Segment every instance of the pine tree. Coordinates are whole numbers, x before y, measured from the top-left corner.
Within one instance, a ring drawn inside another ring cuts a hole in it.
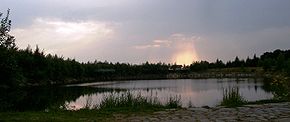
[[[16,47],[15,43],[15,39],[14,36],[13,36],[9,34],[11,27],[11,20],[9,19],[10,9],[9,10],[8,8],[6,17],[2,18],[3,13],[0,13],[1,24],[0,25],[0,47],[2,47],[10,49],[14,49]]]

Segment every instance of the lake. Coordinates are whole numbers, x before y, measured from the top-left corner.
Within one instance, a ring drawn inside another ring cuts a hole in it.
[[[182,107],[187,107],[190,105],[196,107],[207,106],[211,106],[211,107],[219,105],[223,97],[223,93],[225,89],[234,88],[239,88],[239,92],[245,99],[249,101],[253,101],[272,98],[273,96],[271,92],[268,92],[263,89],[263,83],[261,80],[249,79],[178,79],[174,80],[149,80],[127,81],[111,82],[97,83],[93,83],[73,85],[74,86],[83,86],[92,87],[96,89],[109,89],[112,91],[102,92],[95,92],[97,93],[83,95],[73,101],[68,101],[65,103],[67,109],[79,109],[89,105],[92,107],[99,104],[105,95],[109,95],[113,92],[118,95],[128,91],[134,95],[140,94],[146,97],[153,97],[158,99],[162,103],[166,102],[171,97],[179,97],[181,101]]]
[[[223,97],[223,93],[224,89],[234,88],[238,88],[241,95],[248,101],[253,101],[273,98],[273,95],[271,91],[267,89],[262,80],[249,79],[245,78],[246,79],[186,79],[164,80],[148,80],[126,81],[102,82],[80,84],[57,87],[33,87],[17,89],[12,89],[6,90],[0,89],[0,111],[14,111],[41,110],[63,108],[63,109],[76,110],[86,107],[92,107],[99,104],[104,96],[114,93],[116,95],[128,92],[132,93],[134,95],[140,94],[146,97],[153,97],[158,99],[161,103],[166,101],[171,97],[179,97],[183,107],[188,107],[190,104],[195,107],[208,106],[214,106],[219,105]]]

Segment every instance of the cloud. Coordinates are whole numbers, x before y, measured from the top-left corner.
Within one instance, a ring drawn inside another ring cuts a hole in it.
[[[258,56],[263,54],[264,52],[273,51],[277,49],[289,49],[290,41],[289,42],[290,34],[290,26],[284,26],[286,27],[269,28],[257,31],[253,31],[242,33],[229,33],[215,34],[203,36],[203,38],[196,42],[196,49],[199,53],[199,58],[203,60],[207,60],[208,61],[213,62],[217,59],[223,60],[225,62],[232,60],[237,56],[239,56],[239,58],[246,59],[247,57],[251,57],[255,54]]]
[[[152,40],[150,44],[140,45],[132,46],[136,49],[141,49],[141,50],[150,48],[154,48],[169,47],[171,42],[172,41],[166,40]]]
[[[148,44],[139,45],[133,46],[135,50],[143,51],[147,52],[149,51],[151,55],[149,57],[149,61],[154,62],[164,61],[167,62],[181,64],[190,64],[194,61],[195,61],[199,60],[195,47],[195,42],[199,41],[201,37],[197,36],[190,35],[186,35],[179,33],[175,33],[166,38],[162,39],[156,39],[152,41]]]
[[[161,45],[165,47],[169,47],[171,45],[172,41],[168,40],[155,40],[153,41],[156,45],[157,44]]]
[[[29,44],[33,47],[38,44],[40,48],[45,48],[46,52],[51,53],[64,54],[70,56],[75,52],[80,51],[80,49],[86,48],[86,46],[90,46],[90,44],[95,43],[101,44],[104,41],[114,38],[115,34],[114,23],[101,22],[97,21],[64,21],[60,19],[42,18],[36,18],[31,25],[24,27],[20,28],[16,28],[12,30],[12,34],[16,36],[17,40],[17,45],[21,48],[26,48]]]
[[[149,45],[151,44],[147,45],[138,45],[133,47],[136,49],[142,49],[155,48],[160,48],[161,46],[162,45],[155,44]]]

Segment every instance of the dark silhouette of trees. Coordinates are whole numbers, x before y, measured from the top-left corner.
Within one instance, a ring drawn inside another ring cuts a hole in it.
[[[205,61],[201,61],[199,62],[197,61],[193,63],[190,65],[190,70],[193,71],[197,72],[206,71],[209,67],[210,63],[209,65],[209,62]]]
[[[285,51],[277,49],[273,52],[267,52],[262,55],[261,56],[258,65],[263,67],[265,71],[289,71],[289,68],[288,68],[290,64],[289,65],[290,57],[290,50],[285,50]]]
[[[250,59],[248,56],[245,63],[245,66],[250,67],[254,67],[258,66],[259,60],[259,59],[256,55],[256,53],[253,57],[253,59]]]
[[[0,21],[1,19],[0,28],[0,71],[0,84],[7,84],[11,85],[20,84],[17,82],[21,80],[19,78],[21,77],[19,73],[17,63],[15,59],[15,54],[16,48],[15,41],[14,37],[9,34],[11,26],[11,20],[9,20],[9,14],[10,10],[8,8],[7,13],[7,15],[6,16],[2,18],[3,13],[0,13]],[[10,82],[13,81],[15,82]]]
[[[217,69],[221,68],[225,68],[225,65],[222,60],[217,59],[216,62],[210,63],[209,68],[212,68],[210,69],[215,68],[219,68]]]

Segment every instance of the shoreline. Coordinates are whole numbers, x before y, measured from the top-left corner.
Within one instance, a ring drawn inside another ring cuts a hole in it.
[[[254,73],[215,73],[210,72],[206,73],[172,73],[165,75],[160,75],[154,74],[150,75],[136,76],[116,77],[114,77],[102,79],[95,78],[97,79],[91,78],[84,78],[79,80],[75,79],[68,80],[69,82],[61,85],[71,85],[87,83],[94,83],[99,82],[103,83],[110,82],[120,82],[124,81],[141,80],[162,80],[181,79],[222,79],[231,78],[236,79],[251,78],[258,79],[262,78],[267,75],[256,74]],[[81,81],[82,82],[77,82],[77,81]],[[58,84],[53,84],[56,85]]]
[[[209,79],[233,79],[237,81],[245,81],[247,79],[255,79],[259,80],[263,78],[250,77],[236,78],[227,77],[223,77],[225,78],[173,78],[157,79],[139,79],[135,80],[137,79],[129,80],[121,80],[105,81],[97,81],[91,82],[79,83],[73,84],[63,85],[66,87],[83,86],[88,86],[92,87],[105,85],[109,85],[119,83],[130,81],[144,81],[148,80],[152,81],[157,80],[177,80],[182,79],[189,80],[202,79],[206,79],[204,80]]]
[[[151,114],[140,115],[138,114],[125,115],[119,114],[115,114],[113,121],[146,121],[163,122],[172,121],[177,122],[181,121],[186,122],[190,122],[194,121],[199,122],[210,121],[208,122],[227,121],[242,121],[246,122],[251,121],[269,121],[286,122],[290,122],[290,102],[283,102],[279,103],[272,103],[252,105],[246,105],[239,107],[233,108],[229,108],[222,106],[210,108],[195,107],[183,109],[167,109],[163,111],[158,111]]]
[[[152,121],[156,122],[179,121],[187,122],[198,121],[260,121],[265,121],[290,122],[290,102],[283,102],[279,103],[272,103],[252,105],[245,105],[240,107],[232,108],[227,108],[223,106],[208,108],[195,107],[186,109],[182,108],[174,109],[168,109],[156,111],[148,112],[132,112],[126,113],[126,112],[102,113],[93,110],[73,111],[40,112],[0,112],[0,121],[118,121],[122,122],[129,121]]]

